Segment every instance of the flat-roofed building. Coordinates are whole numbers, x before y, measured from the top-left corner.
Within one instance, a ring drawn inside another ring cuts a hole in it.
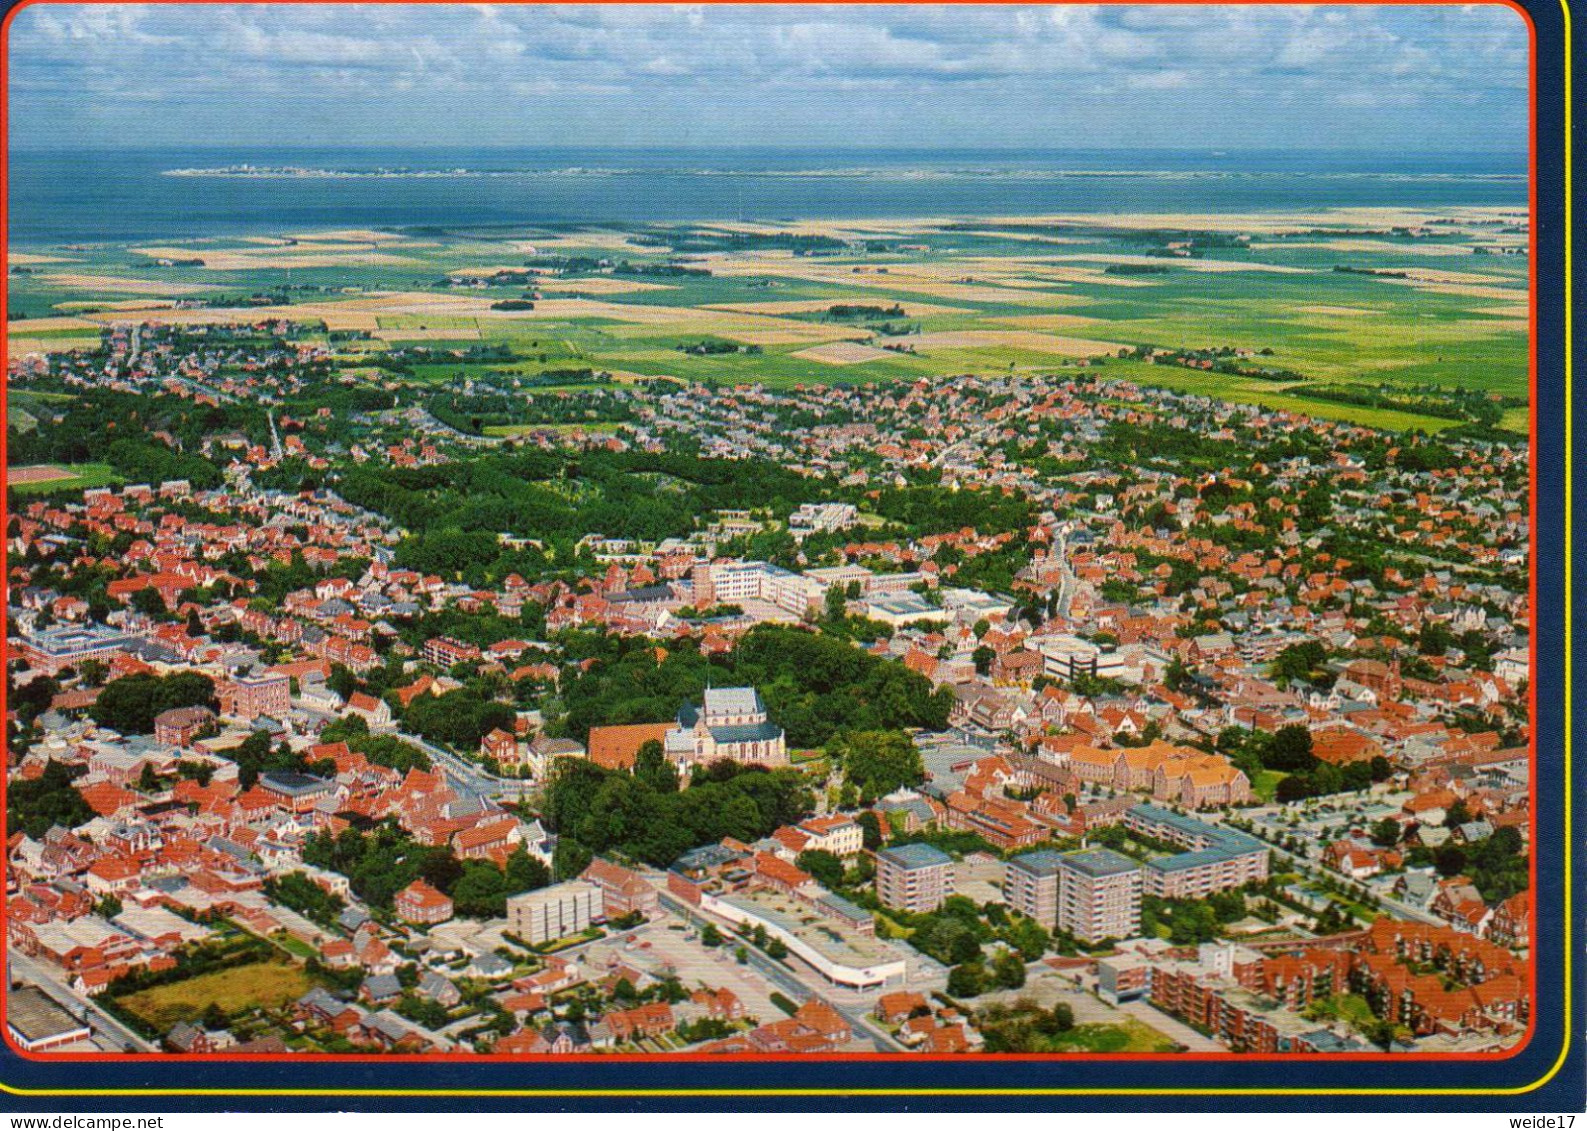
[[[1059,855],[1060,884],[1058,898],[1057,926],[1087,945],[1109,939],[1128,939],[1139,932],[1143,872],[1136,861],[1106,848],[1095,848]]]
[[[907,975],[907,961],[903,953],[853,923],[852,915],[860,910],[848,904],[849,914],[843,914],[843,905],[812,904],[786,893],[765,889],[703,896],[702,908],[738,926],[763,927],[768,934],[781,940],[792,953],[834,984],[862,990],[903,984]]]
[[[1113,1003],[1140,998],[1148,993],[1150,986],[1151,963],[1140,954],[1120,953],[1100,959],[1097,964],[1097,988],[1100,996]]]
[[[24,986],[7,994],[7,1027],[12,1037],[23,1050],[30,1053],[55,1049],[89,1039],[92,1035],[90,1026],[74,1016],[36,986]]]
[[[285,672],[254,672],[240,674],[222,683],[216,691],[222,714],[240,719],[246,722],[260,716],[283,717],[290,711],[290,678]]]
[[[947,854],[927,844],[907,844],[879,850],[876,854],[876,874],[875,881],[877,896],[884,906],[913,913],[929,912],[937,909],[954,892],[954,862]]]
[[[306,813],[313,809],[323,800],[336,792],[336,782],[311,775],[287,771],[269,771],[260,775],[257,783],[259,788],[277,798],[282,806],[295,813]]]
[[[1003,898],[1007,906],[1051,929],[1057,925],[1060,881],[1060,854],[1047,850],[1040,850],[1013,857],[1005,864],[1003,882]]]
[[[17,640],[18,651],[29,667],[51,676],[66,666],[75,666],[89,659],[104,660],[137,642],[137,638],[127,633],[97,625],[76,626],[72,625],[46,628],[20,634]]]
[[[867,619],[881,622],[896,628],[923,621],[948,621],[952,616],[939,607],[931,604],[915,593],[905,592],[875,597],[864,602],[863,612]]]
[[[578,934],[605,917],[602,890],[594,884],[580,880],[570,880],[553,886],[511,897],[506,902],[506,912],[510,930],[532,946]]]
[[[1202,898],[1214,893],[1268,878],[1269,846],[1250,835],[1151,804],[1139,804],[1126,811],[1124,825],[1134,832],[1182,846],[1185,852],[1150,860],[1144,868],[1144,894],[1167,898]]]
[[[812,533],[834,532],[858,523],[858,512],[855,505],[846,502],[802,503],[789,517],[789,531],[797,539],[802,539]]]

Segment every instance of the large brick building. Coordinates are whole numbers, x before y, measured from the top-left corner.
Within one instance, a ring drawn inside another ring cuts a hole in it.
[[[449,897],[420,878],[412,883],[397,894],[394,901],[396,913],[405,922],[422,925],[429,925],[443,922],[451,918],[454,912],[453,902]]]
[[[281,717],[290,710],[290,677],[284,673],[255,672],[241,674],[222,683],[217,690],[221,713],[247,722],[261,716]]]

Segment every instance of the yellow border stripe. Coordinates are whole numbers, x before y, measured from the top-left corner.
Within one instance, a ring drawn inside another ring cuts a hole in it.
[[[1574,933],[1573,896],[1572,690],[1573,558],[1572,536],[1573,494],[1573,376],[1572,23],[1568,0],[1559,0],[1563,30],[1564,144],[1564,425],[1565,439],[1564,746],[1565,779],[1563,949],[1565,964],[1563,1004],[1564,1040],[1558,1057],[1549,1071],[1533,1083],[1505,1088],[1427,1088],[1223,1087],[1178,1089],[1141,1087],[919,1088],[626,1088],[622,1089],[526,1088],[479,1089],[327,1088],[96,1088],[42,1089],[16,1087],[0,1081],[0,1093],[24,1097],[83,1096],[154,1097],[190,1096],[282,1097],[301,1096],[393,1098],[628,1098],[831,1097],[958,1097],[981,1096],[1018,1097],[1115,1095],[1164,1096],[1322,1096],[1521,1095],[1546,1085],[1562,1070],[1570,1053],[1572,1028]]]

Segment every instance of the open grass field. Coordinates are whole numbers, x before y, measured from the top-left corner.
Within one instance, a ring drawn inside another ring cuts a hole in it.
[[[1174,1050],[1174,1042],[1136,1018],[1130,1017],[1118,1023],[1097,1023],[1076,1025],[1073,1029],[1054,1039],[1052,1052],[1118,1053],[1123,1052],[1169,1052]]]
[[[1010,370],[1059,374],[1080,360],[1111,354],[1105,374],[1267,407],[1391,429],[1444,430],[1452,419],[1308,398],[1307,385],[1482,390],[1514,399],[1528,395],[1528,257],[1524,215],[1514,209],[1318,209],[1307,213],[1014,216],[961,220],[794,221],[553,228],[412,235],[363,231],[168,242],[151,247],[27,248],[11,254],[12,354],[85,347],[104,325],[137,320],[226,323],[281,316],[371,332],[385,346],[461,350],[477,342],[511,344],[516,360],[483,367],[525,374],[564,365],[676,380],[776,384],[928,379]],[[1117,360],[1120,347],[1169,350],[1238,349],[1284,377],[1268,380]],[[459,287],[451,282],[531,265],[541,273],[531,310],[492,309],[524,294],[525,286]],[[268,307],[229,306],[224,300],[285,287],[290,302]],[[813,236],[851,242],[797,255],[787,240]],[[460,370],[443,359],[418,365],[419,379],[449,379]],[[902,310],[896,315],[830,317],[834,304]],[[1524,432],[1529,413],[1510,404],[1502,423]],[[736,343],[738,353],[690,353],[706,341]],[[171,310],[176,296],[214,305]]]
[[[1273,802],[1278,784],[1290,775],[1281,771],[1263,770],[1251,783],[1251,792],[1264,803],[1269,805]]]
[[[213,1004],[229,1014],[260,1007],[276,1008],[299,997],[311,987],[310,978],[298,967],[284,963],[264,962],[220,970],[185,980],[143,990],[119,999],[118,1004],[163,1032],[179,1022],[197,1019]]]
[[[273,940],[286,951],[305,960],[318,957],[317,951],[304,941],[287,933],[283,932],[275,936]]]
[[[109,464],[86,463],[59,465],[37,465],[25,467],[11,467],[6,469],[6,488],[19,494],[33,494],[48,493],[66,488],[80,490],[120,483],[122,479]]]
[[[488,425],[483,430],[485,435],[491,437],[512,437],[536,433],[547,433],[562,434],[580,432],[587,434],[616,432],[618,424],[610,422],[590,421],[573,424],[544,424]]]

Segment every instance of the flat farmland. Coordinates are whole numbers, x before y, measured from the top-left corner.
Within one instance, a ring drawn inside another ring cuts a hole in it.
[[[152,247],[24,248],[12,253],[11,306],[27,315],[8,326],[14,355],[86,347],[102,325],[137,320],[226,324],[279,316],[372,333],[379,348],[423,346],[442,355],[414,366],[421,380],[446,380],[462,372],[536,374],[548,368],[587,368],[641,378],[770,384],[929,379],[1005,370],[1059,373],[1083,360],[1105,358],[1111,375],[1329,418],[1433,431],[1451,425],[1448,419],[1308,397],[1308,386],[1362,386],[1387,399],[1477,390],[1505,398],[1503,425],[1526,428],[1529,319],[1525,219],[1513,209],[1316,209],[1306,213],[1006,216],[970,221],[935,218],[527,228],[512,232],[387,233],[347,231],[234,240],[168,241]],[[1266,379],[1120,361],[1118,353],[1140,349],[1240,352]],[[457,285],[463,280],[525,269],[537,278],[504,286]],[[512,359],[467,360],[463,351],[480,343],[509,345]],[[262,291],[283,299],[272,306],[227,305],[225,299]],[[533,309],[495,309],[528,293]],[[836,305],[867,309],[833,317]]]

